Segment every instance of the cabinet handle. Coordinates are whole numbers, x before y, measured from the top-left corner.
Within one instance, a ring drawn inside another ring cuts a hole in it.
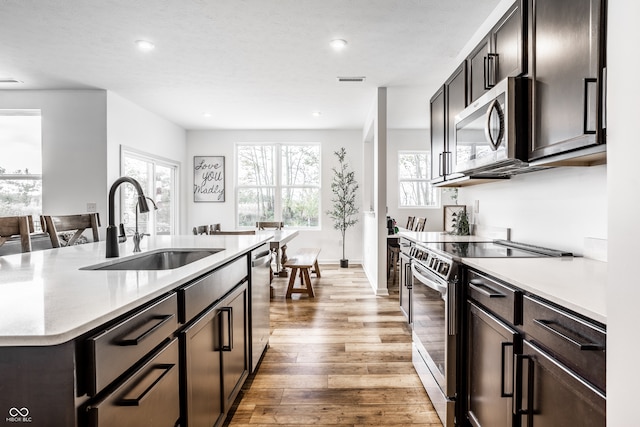
[[[153,367],[144,378],[140,380],[138,384],[144,384],[150,381],[149,386],[144,389],[137,397],[124,397],[118,401],[118,406],[139,406],[145,398],[153,389],[171,370],[176,365],[172,364],[161,364]],[[135,392],[138,390],[135,386],[130,392]]]
[[[443,176],[443,154],[445,153],[440,153],[439,156],[438,173],[438,177]]]
[[[221,351],[233,351],[233,322],[232,307],[222,307],[220,310],[220,316],[224,313],[228,314],[227,315],[227,339],[228,345],[224,344],[225,340],[222,338],[224,335],[223,326],[223,322],[220,322],[220,334],[223,345],[222,343],[221,347]]]
[[[484,84],[484,89],[488,90],[492,88],[496,85],[497,67],[498,54],[490,53],[484,57],[484,76],[483,80]]]
[[[131,346],[138,345],[144,340],[153,334],[157,330],[165,324],[174,318],[175,314],[171,314],[169,315],[159,316],[155,316],[150,319],[146,324],[152,323],[152,326],[139,334],[139,335],[133,337],[129,337],[129,335],[137,333],[140,328],[136,328],[135,330],[129,332],[125,335],[116,341],[118,345],[123,346]]]
[[[405,287],[408,289],[412,289],[412,282],[411,263],[409,262],[405,264]]]
[[[490,298],[503,298],[507,296],[503,294],[488,286],[479,280],[474,279],[470,281],[469,286],[472,289]],[[484,288],[489,290],[482,289]]]
[[[584,121],[583,130],[585,134],[595,134],[597,129],[596,108],[597,102],[596,98],[597,90],[597,78],[584,78]]]
[[[527,427],[533,427],[533,416],[534,412],[533,408],[534,390],[534,361],[532,357],[528,355],[516,355],[516,379],[514,404],[515,403],[514,415],[527,415]],[[527,362],[527,394],[526,398],[527,402],[527,408],[522,408],[522,392],[523,386],[522,381],[523,375],[523,363],[526,358]]]
[[[513,349],[513,342],[502,342],[501,345],[501,397],[514,397],[513,388],[513,383],[512,386],[512,390],[509,394],[505,390],[505,367],[506,363],[505,350],[507,347],[511,347]]]
[[[534,319],[533,323],[576,347],[582,351],[597,351],[604,350],[604,346],[600,344],[588,341],[588,339],[575,332],[563,327],[555,322],[550,320]]]

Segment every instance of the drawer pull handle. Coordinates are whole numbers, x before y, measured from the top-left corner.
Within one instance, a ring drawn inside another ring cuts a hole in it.
[[[474,290],[490,298],[503,298],[507,296],[503,294],[488,286],[482,282],[474,279],[469,283],[469,287]]]
[[[604,350],[604,346],[598,343],[588,342],[588,338],[583,337],[577,333],[563,327],[555,322],[548,320],[533,319],[533,322],[538,326],[575,346],[580,350],[585,351],[597,351]]]
[[[152,390],[171,370],[176,365],[172,364],[160,364],[151,369],[143,379],[134,387],[129,391],[128,395],[119,400],[118,404],[121,406],[138,406],[142,403],[146,396],[148,396]],[[133,394],[138,396],[136,397],[126,397]]]
[[[175,314],[169,314],[171,315],[159,316],[154,316],[150,321],[139,327],[129,332],[118,340],[117,341],[118,345],[125,346],[131,346],[138,345],[144,340],[153,334],[157,330],[172,319],[174,318]],[[150,323],[152,323],[151,327],[138,334],[138,331],[144,326]],[[129,336],[137,334],[137,336],[131,337]]]

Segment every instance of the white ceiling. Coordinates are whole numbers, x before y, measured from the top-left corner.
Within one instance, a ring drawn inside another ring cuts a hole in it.
[[[428,128],[428,102],[431,95],[453,69],[456,56],[500,0],[3,0],[0,4],[0,78],[11,77],[24,82],[20,84],[0,83],[0,89],[68,89],[97,88],[109,90],[187,129],[361,129],[373,102],[376,87],[388,86],[388,124],[390,128]],[[147,53],[139,52],[133,44],[138,38],[153,41],[157,49]],[[348,47],[340,52],[333,51],[328,44],[334,37],[348,40]],[[336,76],[366,76],[366,83],[337,83]],[[322,111],[319,119],[312,116],[312,111]],[[210,112],[212,116],[205,119],[202,112]]]

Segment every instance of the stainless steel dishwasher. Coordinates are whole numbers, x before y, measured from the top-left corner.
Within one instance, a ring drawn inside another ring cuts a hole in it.
[[[251,258],[250,309],[251,347],[250,351],[251,363],[251,373],[255,372],[256,368],[261,357],[267,346],[270,333],[270,274],[271,252],[267,243],[251,251]]]

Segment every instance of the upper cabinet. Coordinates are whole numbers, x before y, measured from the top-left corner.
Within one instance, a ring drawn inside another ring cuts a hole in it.
[[[467,58],[467,63],[469,75],[468,83],[469,101],[472,102],[505,78],[519,76],[527,72],[525,41],[525,26],[526,18],[523,0],[518,0],[503,16],[484,39],[480,42]]]
[[[576,158],[582,153],[594,158],[592,153],[603,153],[605,140],[604,101],[605,39],[604,0],[528,0],[529,16],[529,76],[533,81],[532,105],[533,123],[529,161],[545,158],[540,162],[551,162],[555,159]],[[575,151],[587,148],[591,150]]]
[[[430,101],[431,123],[432,180],[436,183],[448,179],[455,168],[454,162],[456,157],[452,154],[456,151],[455,144],[455,116],[461,112],[467,104],[466,66],[463,62],[453,73],[445,83],[433,96]]]

